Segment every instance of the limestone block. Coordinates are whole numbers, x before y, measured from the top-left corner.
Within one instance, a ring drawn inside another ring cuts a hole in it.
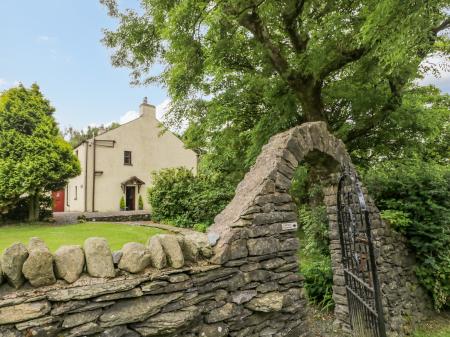
[[[280,252],[281,251],[298,250],[299,248],[299,242],[298,238],[290,238],[281,242]]]
[[[143,244],[138,243],[134,242],[130,242],[125,244],[122,249],[123,255],[118,265],[120,269],[125,270],[131,273],[137,273],[143,271],[146,267],[150,265],[151,261],[151,257],[149,252]]]
[[[84,244],[84,248],[87,270],[90,275],[94,277],[114,277],[115,273],[112,256],[110,249],[107,242],[104,238],[95,237],[91,237],[86,240]]]
[[[22,272],[22,267],[28,256],[28,252],[25,246],[21,243],[15,243],[7,248],[4,252],[1,263],[4,275],[5,275],[6,279],[10,285],[17,289],[25,282],[25,279]]]
[[[134,331],[130,330],[125,326],[117,326],[105,330],[97,336],[100,337],[140,337],[140,335]]]
[[[239,291],[235,292],[231,295],[231,299],[233,303],[240,304],[245,303],[249,301],[254,298],[257,294],[257,291],[255,290],[242,290],[244,291]]]
[[[199,332],[199,336],[202,337],[223,337],[228,336],[228,332],[229,330],[227,325],[223,323],[219,323],[215,324],[204,325],[200,328]]]
[[[176,268],[180,268],[184,266],[184,256],[176,236],[167,234],[161,234],[163,235],[158,235],[159,239],[167,258],[168,263],[171,267]]]
[[[132,325],[133,329],[135,330],[143,336],[160,336],[168,334],[172,334],[178,331],[182,328],[187,326],[195,319],[199,316],[200,312],[198,308],[194,306],[191,306],[178,311],[169,312],[165,313],[161,313],[154,316],[141,323],[135,324]]]
[[[198,261],[199,257],[203,257],[208,258],[212,256],[212,249],[208,239],[207,235],[202,233],[190,233],[183,236],[181,244],[182,249],[185,259],[193,262]]]
[[[68,337],[82,337],[92,335],[95,333],[103,331],[102,330],[102,329],[98,324],[93,322],[89,322],[84,324],[80,326],[77,326],[71,329],[69,334],[63,336]]]
[[[47,297],[50,301],[57,302],[73,300],[73,299],[80,300],[96,297],[101,295],[114,293],[129,290],[135,287],[142,282],[140,279],[134,279],[130,280],[114,280],[106,283],[90,284],[89,285],[51,290],[46,293]]]
[[[272,254],[278,252],[280,247],[279,240],[273,237],[266,237],[262,238],[252,239],[247,240],[247,244],[250,257],[251,256],[255,256]]]
[[[62,325],[63,328],[70,328],[84,324],[96,320],[100,315],[102,311],[102,309],[96,309],[98,310],[93,310],[72,314],[65,317],[63,322]]]
[[[167,260],[166,255],[160,241],[160,238],[157,236],[152,236],[154,237],[150,237],[147,243],[147,247],[150,255],[152,265],[156,268],[159,269],[165,268],[167,264]]]
[[[129,299],[118,302],[104,312],[100,317],[100,322],[103,327],[108,327],[136,322],[140,322],[158,313],[162,308],[164,306],[171,302],[176,300],[183,296],[183,293],[174,293],[169,294],[150,296],[145,296],[134,299]]]
[[[261,312],[276,312],[280,311],[283,307],[284,299],[284,295],[279,292],[270,292],[265,294],[258,297],[254,298],[245,305],[245,307],[251,310]]]
[[[218,308],[214,309],[209,312],[205,318],[206,323],[214,323],[226,320],[233,317],[238,315],[241,311],[241,310],[236,304],[232,303],[226,303],[226,304]]]
[[[59,322],[60,318],[52,316],[44,316],[46,317],[42,317],[35,319],[30,320],[15,324],[16,329],[20,331],[32,328],[33,327],[38,327],[46,325],[55,322]],[[0,336],[2,336],[1,333]]]
[[[21,322],[43,316],[49,312],[51,308],[49,301],[35,301],[37,302],[24,303],[12,306],[4,307],[0,308],[0,325]]]
[[[247,257],[248,255],[247,242],[245,239],[240,239],[232,242],[230,248],[230,259],[233,260]]]
[[[84,266],[85,262],[85,258],[84,253],[81,246],[75,245],[71,245],[69,246],[62,246],[56,250],[54,256],[56,272],[57,277],[63,279],[69,283],[75,282],[80,276],[83,271]]]
[[[120,299],[129,298],[139,297],[143,295],[143,291],[138,287],[139,288],[134,288],[130,290],[126,291],[109,294],[103,295],[98,297],[94,299],[95,302],[99,302],[112,301]]]

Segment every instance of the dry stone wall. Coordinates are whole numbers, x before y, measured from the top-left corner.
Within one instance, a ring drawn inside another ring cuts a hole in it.
[[[150,238],[147,244],[128,243],[118,252],[111,252],[106,241],[101,238],[89,238],[82,246],[63,246],[52,255],[42,240],[33,237],[27,247],[21,244],[15,244],[7,249],[1,258],[0,281],[4,283],[0,288],[0,337],[95,336],[101,337],[179,336],[186,337],[258,336],[293,337],[309,336],[305,318],[307,307],[302,285],[302,278],[298,272],[298,249],[296,208],[288,192],[293,174],[299,163],[305,161],[317,161],[317,154],[325,155],[325,160],[318,160],[326,176],[342,166],[351,167],[350,159],[342,143],[329,134],[324,123],[308,123],[273,137],[263,149],[255,164],[237,188],[235,197],[223,212],[216,217],[215,223],[206,234],[161,235]],[[412,269],[413,264],[402,239],[394,235],[380,220],[377,210],[373,206],[373,216],[378,218],[374,233],[390,336],[403,336],[406,316],[413,320],[428,302],[413,276]],[[337,325],[345,328],[348,324],[348,312],[342,278],[342,268],[336,240],[336,205],[335,194],[331,185],[325,200],[328,209],[334,277]]]

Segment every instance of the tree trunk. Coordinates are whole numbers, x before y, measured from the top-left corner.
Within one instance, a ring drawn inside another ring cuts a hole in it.
[[[31,222],[38,221],[39,219],[39,193],[36,192],[36,193],[30,195],[29,200],[29,204],[28,221]]]
[[[310,79],[303,85],[299,85],[297,81],[293,88],[298,98],[301,105],[304,117],[304,121],[306,122],[323,121],[328,122],[324,113],[324,107],[321,90],[322,90],[322,81],[315,81],[314,79]],[[291,85],[295,83],[291,83]]]

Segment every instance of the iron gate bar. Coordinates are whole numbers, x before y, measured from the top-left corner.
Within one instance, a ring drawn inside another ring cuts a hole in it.
[[[347,299],[349,310],[350,323],[353,331],[357,333],[357,337],[386,337],[386,333],[380,289],[371,232],[371,221],[359,180],[356,175],[351,173],[346,169],[342,174],[338,182],[337,200],[338,224]]]

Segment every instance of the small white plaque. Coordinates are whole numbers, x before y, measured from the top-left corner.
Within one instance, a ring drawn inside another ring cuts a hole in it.
[[[297,230],[298,226],[299,225],[295,222],[290,222],[292,223],[283,223],[282,226],[282,231],[293,231]]]

